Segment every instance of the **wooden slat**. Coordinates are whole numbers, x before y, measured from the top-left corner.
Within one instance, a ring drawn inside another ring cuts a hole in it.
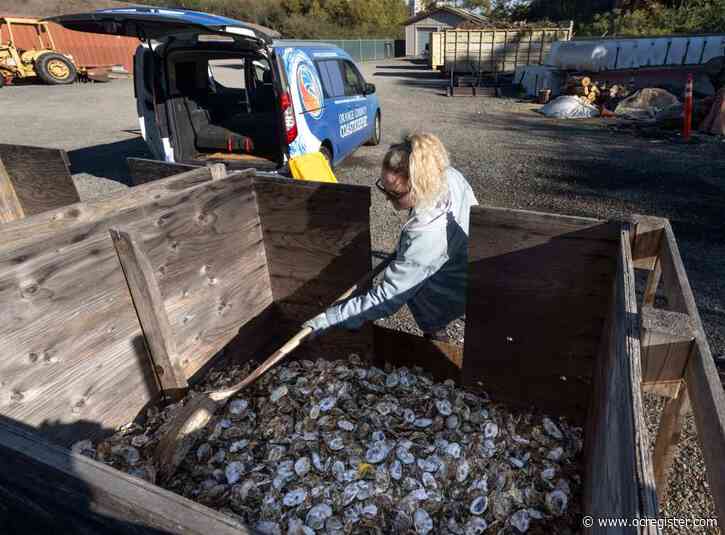
[[[210,170],[204,168],[199,168],[186,173],[177,175],[142,186],[127,189],[96,201],[79,203],[58,209],[49,211],[11,223],[3,225],[0,234],[0,250],[15,248],[55,235],[60,231],[69,231],[87,226],[90,223],[112,217],[125,211],[153,201],[161,201],[168,197],[176,195],[181,191],[211,180]]]
[[[681,438],[681,433],[684,417],[690,410],[689,396],[686,389],[681,389],[676,398],[667,400],[662,413],[656,438],[653,456],[654,470],[658,500],[661,504],[666,500],[668,489],[668,474],[672,466],[677,447]]]
[[[165,395],[178,401],[186,392],[188,384],[178,361],[175,343],[159,287],[149,260],[140,247],[138,238],[127,232],[113,228],[110,233],[123,270],[153,363],[156,376]]]
[[[725,458],[722,454],[725,449],[725,393],[706,338],[702,323],[671,226],[668,221],[664,227],[664,234],[660,258],[663,268],[663,275],[669,308],[675,311],[688,313],[695,329],[695,348],[688,362],[685,374],[685,380],[698,432],[698,437],[707,469],[707,478],[720,525],[725,525],[725,480],[722,476],[725,472]]]
[[[240,327],[265,309],[273,300],[260,221],[252,179],[241,175],[234,175],[227,178],[209,183],[183,202],[170,207],[152,220],[144,218],[127,225],[127,229],[136,233],[158,281],[178,353],[177,357],[188,379],[235,337]]]
[[[683,379],[686,365],[694,344],[694,329],[690,317],[684,314],[657,309],[645,304],[640,312],[641,324],[642,380],[644,384],[653,383],[679,381]]]
[[[606,304],[614,275],[619,234],[619,223],[514,210],[474,207],[471,211],[469,250],[469,272],[463,381],[472,386],[481,381],[492,397],[525,406],[536,405],[545,410],[565,412],[581,422],[588,406],[593,365],[607,311]]]
[[[658,533],[657,527],[611,529],[599,526],[597,520],[603,518],[657,518],[657,503],[654,487],[654,475],[648,451],[648,438],[642,409],[639,340],[635,286],[630,247],[629,226],[625,224],[622,229],[616,279],[613,283],[608,315],[603,331],[602,343],[599,348],[593,394],[589,411],[585,442],[584,514],[594,518],[593,533]]]
[[[254,180],[274,299],[280,305],[302,305],[297,310],[301,313],[320,307],[329,305],[340,293],[360,279],[371,267],[369,214],[370,198],[369,188],[317,183],[302,183],[289,180],[259,178]],[[305,321],[307,317],[289,316],[292,321]],[[282,307],[281,310],[293,313],[294,308]]]
[[[258,221],[253,221],[255,208],[250,176],[234,175],[222,180],[204,183],[112,215],[82,224],[73,224],[49,237],[9,250],[0,250],[0,340],[0,375],[6,395],[0,397],[0,413],[37,427],[55,419],[64,424],[61,435],[48,435],[62,443],[73,442],[80,435],[93,436],[83,430],[85,422],[98,422],[109,429],[133,419],[144,405],[159,395],[141,329],[108,229],[119,225],[141,233],[142,245],[159,276],[165,264],[169,278],[159,277],[159,283],[174,333],[180,358],[189,360],[184,370],[188,377],[206,363],[224,344],[234,338],[242,325],[273,302],[266,269],[262,264],[263,249]],[[182,313],[196,309],[195,330],[184,331]],[[218,271],[200,271],[200,266],[220,261]],[[166,283],[173,280],[179,291],[166,292],[174,286]],[[190,290],[184,301],[184,280]]]
[[[127,158],[127,162],[132,180],[133,184],[137,186],[178,174],[187,172],[199,168],[197,166],[153,160],[141,158]]]
[[[655,262],[659,254],[660,246],[662,238],[665,219],[638,215],[632,218],[635,228],[635,232],[634,243],[632,249],[634,264],[635,268],[642,269],[653,270],[655,266]]]
[[[8,196],[9,190],[7,186],[11,185],[13,194],[22,212],[21,216],[26,217],[79,202],[79,197],[70,173],[67,155],[64,150],[27,146],[0,144],[0,191],[5,190],[2,196],[3,202]],[[0,207],[0,222],[11,222],[13,214]]]
[[[8,223],[12,221],[19,220],[25,217],[25,213],[16,193],[11,179],[2,161],[0,159],[0,223]]]
[[[662,272],[660,260],[656,259],[654,263],[654,268],[649,272],[643,296],[643,300],[642,304],[653,306],[655,303],[657,290],[661,280]]]
[[[222,535],[241,535],[253,533],[229,517],[143,480],[123,473],[103,464],[48,443],[34,432],[4,417],[0,417],[0,495],[10,507],[15,519],[27,516],[25,525],[31,528],[24,533],[140,534],[153,535],[167,534]]]

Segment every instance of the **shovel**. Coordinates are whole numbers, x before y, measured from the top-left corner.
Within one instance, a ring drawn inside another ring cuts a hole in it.
[[[238,383],[226,389],[209,392],[193,397],[174,415],[165,433],[161,438],[155,452],[161,478],[166,480],[173,475],[196,441],[196,432],[204,428],[217,410],[224,405],[227,400],[254,382],[299,346],[312,331],[311,327],[304,327],[299,331],[244,379]],[[361,287],[384,270],[394,257],[393,253],[336,299],[335,303],[347,299]]]

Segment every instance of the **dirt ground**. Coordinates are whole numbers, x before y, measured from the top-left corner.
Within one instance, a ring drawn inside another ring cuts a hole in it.
[[[563,121],[547,119],[533,111],[539,106],[504,98],[445,98],[445,81],[419,65],[405,60],[365,63],[362,68],[369,82],[375,83],[382,107],[384,139],[379,147],[362,147],[335,171],[342,182],[369,185],[379,176],[379,166],[387,146],[409,131],[429,131],[438,135],[449,148],[453,164],[468,178],[481,204],[603,218],[620,217],[635,213],[666,217],[671,220],[714,355],[725,355],[725,139],[700,136],[691,144],[615,129],[612,120]],[[76,185],[84,201],[129,186],[126,156],[151,157],[139,135],[132,83],[127,80],[115,80],[109,84],[77,85],[67,87],[17,86],[0,89],[0,108],[3,112],[0,142],[63,148],[69,152]],[[713,516],[701,457],[691,418],[687,421],[681,452],[676,461],[671,500],[662,507],[667,515]],[[373,189],[372,228],[374,250],[387,251],[394,248],[403,215],[394,212],[379,192]],[[415,326],[404,311],[385,322],[416,332]],[[656,403],[649,403],[648,419],[654,427],[658,416]],[[451,327],[453,336],[462,336],[462,325]]]

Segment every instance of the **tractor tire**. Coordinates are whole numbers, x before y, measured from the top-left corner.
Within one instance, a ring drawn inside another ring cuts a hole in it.
[[[63,85],[72,84],[77,78],[77,69],[71,60],[61,54],[55,53],[48,53],[42,55],[36,62],[36,71],[38,76],[46,83],[50,85]]]

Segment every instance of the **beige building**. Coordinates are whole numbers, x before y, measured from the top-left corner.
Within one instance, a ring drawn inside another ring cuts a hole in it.
[[[443,5],[439,5],[432,9],[420,12],[408,19],[404,24],[405,28],[406,56],[421,56],[425,54],[426,47],[430,42],[430,33],[456,27],[465,22],[484,25],[487,23],[487,19],[463,9]],[[412,0],[411,5],[417,2]]]

